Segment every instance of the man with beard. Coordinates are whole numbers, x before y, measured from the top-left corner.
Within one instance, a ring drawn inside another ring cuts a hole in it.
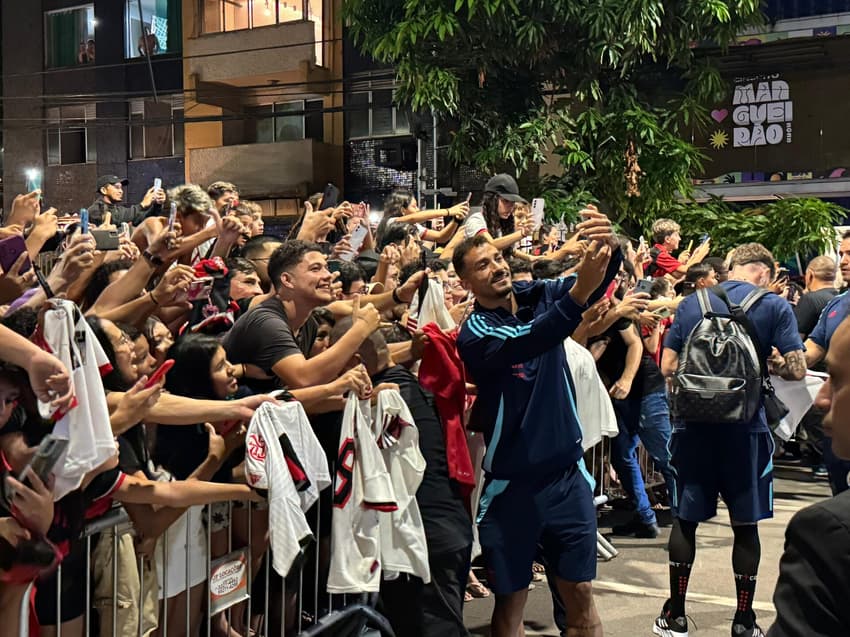
[[[482,234],[466,239],[454,250],[453,265],[464,286],[476,296],[475,310],[463,325],[458,338],[458,350],[478,388],[479,422],[484,424],[487,450],[483,463],[485,482],[478,514],[479,534],[487,566],[489,584],[497,596],[491,624],[494,637],[515,637],[520,631],[534,557],[539,544],[556,577],[557,589],[568,611],[567,637],[601,637],[601,623],[593,601],[591,582],[596,572],[596,517],[591,487],[582,460],[582,436],[576,410],[576,396],[562,343],[581,322],[583,313],[601,297],[619,269],[622,256],[608,218],[594,209],[582,210],[583,221],[576,229],[591,242],[575,277],[513,285],[508,265],[500,251]]]

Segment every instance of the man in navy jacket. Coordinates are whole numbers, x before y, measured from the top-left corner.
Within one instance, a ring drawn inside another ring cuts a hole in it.
[[[601,624],[593,602],[591,582],[596,573],[596,521],[591,482],[582,460],[581,432],[576,411],[576,396],[562,342],[576,329],[588,307],[600,298],[618,270],[622,257],[608,218],[592,208],[581,212],[585,220],[576,229],[591,242],[576,276],[553,281],[512,284],[510,270],[500,251],[481,235],[466,240],[454,250],[453,265],[464,286],[477,297],[474,311],[459,331],[458,350],[478,389],[478,405],[483,411],[487,451],[484,459],[485,483],[478,514],[479,534],[488,570],[488,582],[497,595],[491,627],[494,637],[515,637],[521,625],[533,559],[539,543],[557,578],[557,588],[569,613],[567,634],[571,637],[601,637]]]

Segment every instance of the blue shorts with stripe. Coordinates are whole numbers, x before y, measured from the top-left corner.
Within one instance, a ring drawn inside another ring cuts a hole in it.
[[[722,497],[728,509],[732,521],[742,523],[754,523],[773,516],[773,454],[775,445],[770,431],[751,431],[746,428],[735,429],[733,425],[714,426],[702,425],[674,430],[670,442],[671,464],[676,474],[676,496],[679,518],[693,522],[702,522],[716,516],[718,496]]]
[[[596,551],[596,512],[593,502],[592,481],[581,460],[563,473],[540,480],[520,481],[486,480],[479,508],[478,529],[490,586],[496,594],[507,594],[526,589],[531,581],[533,559],[540,548],[546,561],[558,577],[571,582],[585,582],[595,578],[597,558]]]

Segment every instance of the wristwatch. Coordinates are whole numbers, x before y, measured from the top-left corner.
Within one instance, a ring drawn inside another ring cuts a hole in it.
[[[155,266],[160,266],[164,264],[163,259],[153,254],[148,250],[142,252],[142,257],[150,263]]]

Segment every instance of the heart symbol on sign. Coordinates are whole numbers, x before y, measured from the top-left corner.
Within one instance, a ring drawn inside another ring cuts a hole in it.
[[[711,116],[717,123],[721,123],[729,115],[729,111],[726,109],[716,109],[711,111]]]

